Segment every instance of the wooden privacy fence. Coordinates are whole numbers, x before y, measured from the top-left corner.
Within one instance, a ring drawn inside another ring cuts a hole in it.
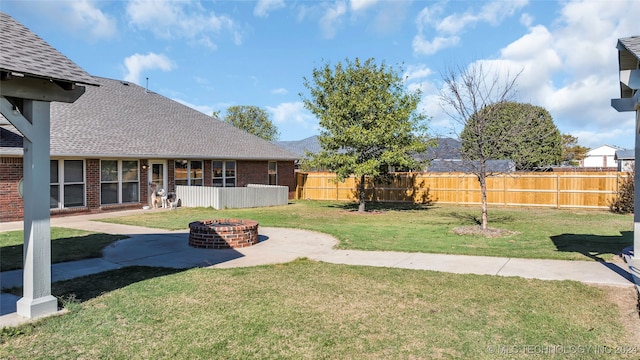
[[[276,186],[266,185],[250,184],[245,187],[228,187],[224,188],[220,187],[182,186],[176,186],[176,195],[181,201],[182,206],[187,207],[212,207],[217,210],[228,208],[244,208],[283,205],[288,204],[288,192],[289,190],[287,186]]]
[[[553,172],[549,173],[509,173],[487,178],[487,193],[488,203],[492,205],[533,207],[606,209],[617,192],[621,182],[629,174],[618,172]],[[365,194],[368,201],[393,202],[406,202],[423,203],[430,201],[447,204],[475,205],[481,203],[481,195],[479,183],[475,175],[464,173],[395,173],[387,179],[375,183],[367,177]],[[358,195],[359,179],[352,177],[343,182],[336,181],[335,174],[326,172],[296,173],[296,198],[316,200],[346,200],[357,201]]]

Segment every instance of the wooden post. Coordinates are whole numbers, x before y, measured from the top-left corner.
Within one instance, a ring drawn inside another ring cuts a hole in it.
[[[51,295],[51,253],[50,230],[50,173],[50,102],[24,100],[23,116],[30,122],[30,137],[25,136],[23,142],[24,156],[24,236],[23,296],[17,303],[17,313],[23,317],[32,318],[48,315],[57,312],[57,299]]]
[[[557,174],[556,177],[556,197],[557,209],[560,209],[561,207],[560,203],[561,199],[561,192],[560,188],[561,184],[561,178],[560,174]]]
[[[502,174],[503,178],[503,191],[504,203],[504,207],[506,208],[508,204],[507,197],[507,176],[506,174]]]

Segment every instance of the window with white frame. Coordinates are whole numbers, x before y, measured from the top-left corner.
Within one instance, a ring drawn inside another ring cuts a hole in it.
[[[230,161],[212,160],[212,185],[215,187],[236,187],[236,161]]]
[[[193,186],[203,186],[203,161],[199,160],[194,160],[190,161],[186,160],[175,160],[174,180],[176,185]]]
[[[81,207],[85,206],[85,181],[84,160],[50,160],[50,209],[61,208]]]
[[[269,161],[268,164],[268,184],[271,185],[277,185],[277,162],[275,161]]]
[[[101,160],[100,165],[100,171],[101,193],[100,197],[102,205],[139,202],[139,181],[138,160]]]

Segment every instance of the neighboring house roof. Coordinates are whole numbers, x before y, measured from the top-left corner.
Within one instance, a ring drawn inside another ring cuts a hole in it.
[[[276,142],[276,144],[293,153],[300,157],[304,157],[307,151],[311,153],[317,153],[321,150],[321,146],[318,139],[318,135],[315,135],[301,140],[295,141],[280,141]]]
[[[457,159],[435,159],[430,162],[426,170],[429,172],[457,172],[472,173],[479,170],[479,161],[468,161]],[[511,160],[488,160],[486,163],[486,171],[489,173],[498,173],[512,172],[516,171],[515,163]]]
[[[87,87],[85,94],[73,103],[51,103],[51,156],[88,157],[105,158],[109,157],[140,158],[203,158],[245,160],[272,160],[291,161],[296,160],[298,156],[276,145],[156,93],[150,92],[135,84],[116,80],[94,77],[93,81],[100,87]],[[2,153],[6,154],[17,149],[2,149]],[[11,136],[6,131],[11,131],[7,126],[2,133]]]
[[[436,159],[460,159],[461,157],[460,151],[461,145],[461,141],[451,138],[436,138],[437,144],[435,147],[429,147],[426,152],[421,153],[416,155],[416,159],[422,161],[432,161]]]
[[[5,13],[0,12],[0,70],[33,77],[85,84],[95,84],[93,78],[82,69],[27,28]]]
[[[438,159],[460,159],[460,141],[452,138],[437,138],[437,146],[428,148],[426,152],[422,153],[416,155],[416,159],[420,161]],[[288,150],[301,156],[304,156],[306,151],[313,153],[317,153],[322,149],[317,135],[297,141],[279,141],[277,144]]]
[[[605,144],[591,149],[587,152],[587,156],[597,156],[608,155],[612,155],[618,150],[625,150],[622,148],[617,146],[607,145]]]
[[[635,158],[635,150],[633,149],[624,149],[622,150],[617,150],[615,153],[614,159],[617,160],[634,160]]]

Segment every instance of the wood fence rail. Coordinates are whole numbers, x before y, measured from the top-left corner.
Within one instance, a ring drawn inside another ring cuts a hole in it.
[[[538,173],[509,173],[487,178],[487,197],[490,205],[561,208],[607,209],[610,202],[615,196],[623,179],[630,175],[623,172],[560,172]],[[366,178],[366,188],[365,193],[367,200],[383,202],[407,202],[422,203],[433,201],[437,203],[471,205],[480,204],[481,196],[479,183],[475,175],[464,173],[395,173],[387,179],[374,183],[371,178]],[[358,201],[357,191],[360,180],[352,176],[344,182],[337,181],[334,173],[324,172],[301,172],[296,175],[296,199]]]

